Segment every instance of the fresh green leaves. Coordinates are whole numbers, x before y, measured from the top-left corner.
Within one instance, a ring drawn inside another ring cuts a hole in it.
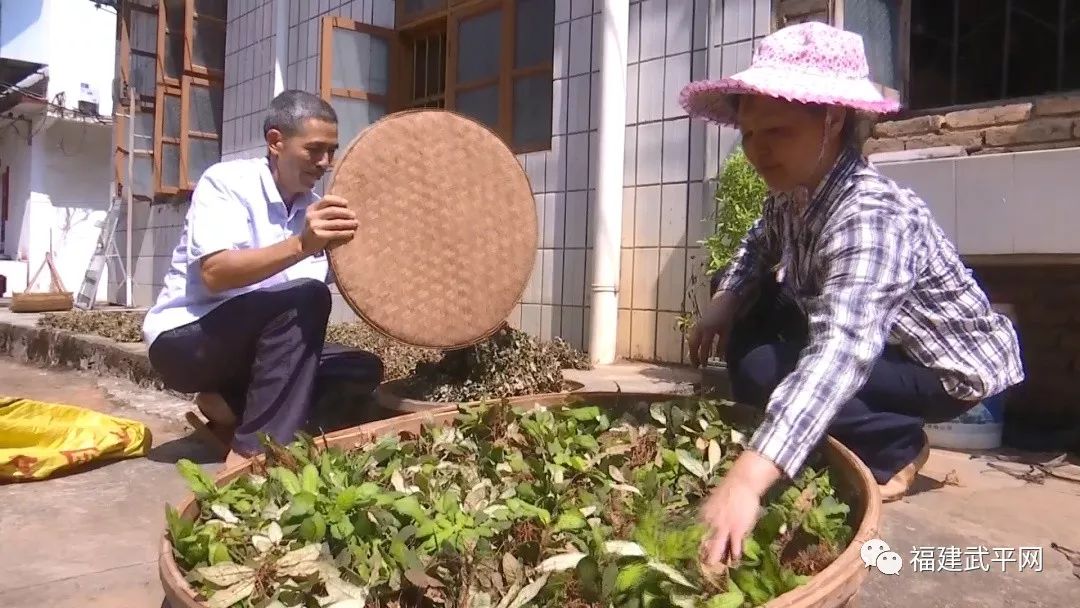
[[[461,410],[454,425],[381,438],[348,451],[321,448],[308,436],[286,447],[267,440],[267,468],[219,487],[195,465],[185,461],[177,466],[198,497],[199,513],[193,522],[168,508],[165,521],[177,561],[210,606],[250,608],[281,605],[360,606],[370,602],[387,604],[407,590],[435,608],[553,608],[578,603],[616,608],[731,608],[760,605],[804,583],[785,548],[796,539],[803,545],[838,550],[851,540],[847,506],[838,500],[825,471],[809,470],[792,485],[774,492],[744,549],[744,558],[718,579],[701,570],[698,553],[707,529],[697,519],[697,507],[742,450],[750,429],[722,421],[724,402],[690,398],[638,408],[617,419],[590,403],[547,409],[513,409],[504,401]]]

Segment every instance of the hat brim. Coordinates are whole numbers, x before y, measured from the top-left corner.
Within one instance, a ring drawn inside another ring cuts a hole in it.
[[[734,97],[741,95],[759,95],[801,103],[841,106],[876,115],[891,113],[901,109],[898,101],[885,99],[870,80],[839,80],[833,77],[770,67],[753,67],[727,78],[690,82],[680,93],[680,104],[690,116],[730,126],[736,125]]]

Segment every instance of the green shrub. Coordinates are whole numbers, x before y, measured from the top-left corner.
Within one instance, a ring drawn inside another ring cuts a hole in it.
[[[730,263],[738,248],[740,243],[754,222],[761,215],[763,202],[767,196],[767,186],[747,159],[741,148],[737,148],[728,158],[716,189],[715,198],[716,227],[714,233],[707,237],[703,242],[709,253],[709,259],[706,268],[706,273],[711,276],[718,271],[723,271]]]
[[[699,243],[705,246],[708,257],[704,265],[705,276],[710,277],[718,272],[723,272],[731,262],[742,240],[756,219],[760,216],[768,189],[739,146],[730,155],[719,178],[715,192],[713,215],[703,220],[708,222],[715,221],[712,233]],[[691,272],[687,286],[687,301],[692,309],[686,311],[676,319],[676,330],[686,334],[692,326],[693,319],[700,314],[694,294],[701,282],[696,272]],[[708,289],[709,281],[703,281],[704,288]]]

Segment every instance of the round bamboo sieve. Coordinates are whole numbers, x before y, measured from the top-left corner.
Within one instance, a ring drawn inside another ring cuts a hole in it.
[[[530,184],[518,160],[500,138],[482,124],[447,110],[425,109],[400,112],[384,117],[360,133],[339,156],[327,192],[345,199],[357,216],[360,226],[353,240],[329,248],[329,261],[342,295],[357,315],[381,333],[409,345],[445,349],[465,347],[489,337],[504,323],[522,295],[534,265],[538,243],[536,210]]]

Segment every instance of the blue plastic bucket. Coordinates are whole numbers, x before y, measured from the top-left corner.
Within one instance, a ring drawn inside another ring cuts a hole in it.
[[[987,398],[957,418],[943,423],[924,425],[932,447],[963,450],[981,450],[994,449],[1001,446],[1004,421],[1004,413],[1007,391]]]

